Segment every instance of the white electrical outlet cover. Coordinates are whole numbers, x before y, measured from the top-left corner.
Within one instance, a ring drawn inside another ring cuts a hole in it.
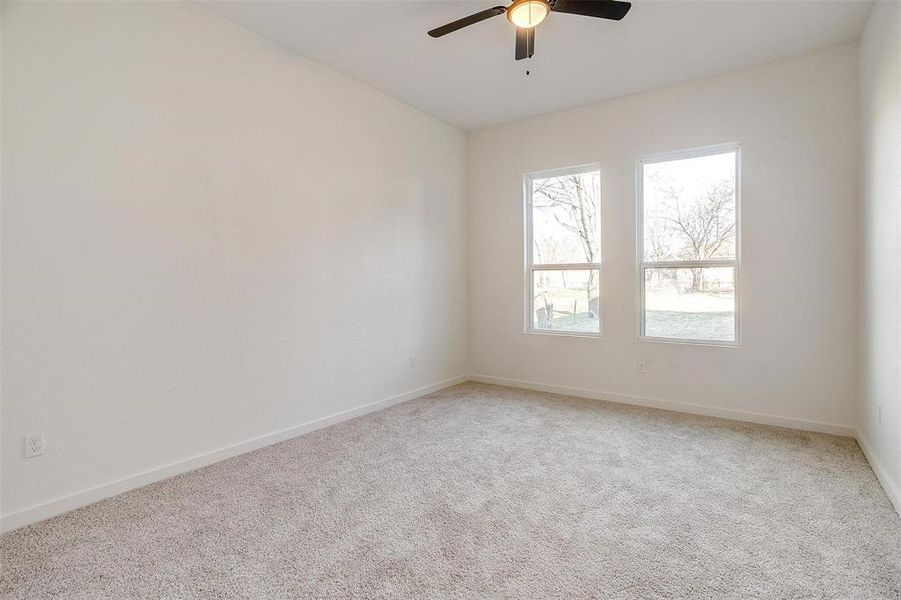
[[[44,439],[43,434],[33,434],[25,437],[25,457],[28,458],[39,456],[44,454]]]

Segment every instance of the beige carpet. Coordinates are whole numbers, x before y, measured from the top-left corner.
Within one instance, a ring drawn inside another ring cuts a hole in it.
[[[3,536],[1,596],[19,598],[345,598],[886,598],[901,599],[901,523],[854,440],[474,384],[467,384],[180,476]]]

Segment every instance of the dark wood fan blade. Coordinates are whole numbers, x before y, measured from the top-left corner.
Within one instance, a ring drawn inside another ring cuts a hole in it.
[[[507,9],[502,6],[497,6],[471,15],[432,30],[428,31],[428,35],[434,38],[440,37],[447,34],[484,20],[504,13]]]
[[[527,58],[531,58],[534,53],[535,27],[530,28],[516,28],[516,37],[515,60],[521,60]]]
[[[629,11],[631,7],[631,3],[617,0],[556,0],[556,2],[551,2],[551,10],[557,12],[587,16],[620,21]]]

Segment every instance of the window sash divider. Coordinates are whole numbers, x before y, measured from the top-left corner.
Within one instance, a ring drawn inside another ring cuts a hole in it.
[[[739,262],[735,259],[729,259],[725,260],[719,259],[711,260],[699,260],[677,261],[655,261],[641,262],[641,269],[658,268],[664,269],[667,268],[673,269],[680,268],[737,268]]]
[[[601,270],[601,263],[575,263],[553,264],[541,263],[543,264],[535,264],[530,266],[531,269],[537,271],[546,271],[551,270],[555,271],[562,270]]]

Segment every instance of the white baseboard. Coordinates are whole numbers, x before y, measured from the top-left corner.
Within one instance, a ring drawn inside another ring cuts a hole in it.
[[[467,381],[469,376],[462,375],[404,393],[281,430],[165,465],[84,490],[3,516],[0,520],[0,531],[10,531],[88,505],[107,498],[242,454],[320,429],[359,416],[373,412]]]
[[[855,437],[855,431],[853,427],[813,421],[802,420],[759,413],[665,400],[653,398],[578,388],[482,375],[472,375],[469,380],[485,383],[591,399],[604,400],[618,403],[733,420],[843,436],[848,437]]]
[[[858,430],[856,436],[857,441],[876,476],[899,515],[901,515],[901,486],[894,482],[888,472],[884,467],[862,433]]]

